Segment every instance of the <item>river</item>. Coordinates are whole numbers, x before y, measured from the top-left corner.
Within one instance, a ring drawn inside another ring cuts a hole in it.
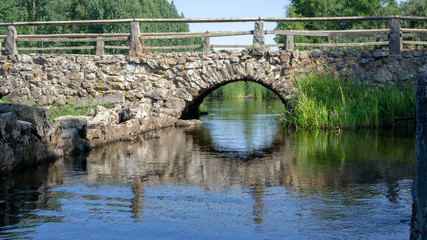
[[[218,100],[208,99],[203,102],[211,114],[202,117],[204,126],[181,129],[169,128],[154,132],[159,138],[138,142],[113,144],[94,150],[88,155],[61,159],[49,164],[20,171],[13,175],[0,178],[0,239],[408,239],[412,200],[410,190],[415,167],[414,132],[398,131],[359,131],[355,132],[293,131],[280,128],[276,113],[280,113],[282,105],[279,101],[232,100]]]

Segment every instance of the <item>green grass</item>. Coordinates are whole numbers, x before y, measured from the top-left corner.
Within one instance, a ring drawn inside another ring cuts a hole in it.
[[[411,85],[406,86],[401,89],[394,87],[375,87],[364,85],[359,85],[337,79],[333,77],[310,75],[297,81],[296,80],[297,96],[291,102],[291,109],[285,110],[282,119],[285,125],[305,129],[329,129],[334,128],[347,129],[370,128],[381,128],[403,126],[412,126],[412,121],[395,123],[393,117],[399,117],[414,116],[415,112],[415,86]]]
[[[89,108],[90,109],[96,110],[96,105],[90,106],[85,106],[77,107],[73,105],[69,104],[65,105],[50,106],[51,114],[51,118],[50,120],[52,121],[57,118],[62,116],[71,115],[75,116],[80,115],[86,115],[86,114]],[[108,108],[112,108],[114,104],[107,103],[105,104],[101,104],[99,105]]]
[[[277,95],[265,87],[255,82],[239,81],[227,84],[219,88],[213,92],[208,96],[218,98],[237,99],[241,99],[245,97],[250,95],[254,98],[261,99],[266,99],[277,98]]]
[[[0,97],[0,103],[11,103],[11,101],[6,99],[4,98],[6,97],[2,97],[1,99]]]

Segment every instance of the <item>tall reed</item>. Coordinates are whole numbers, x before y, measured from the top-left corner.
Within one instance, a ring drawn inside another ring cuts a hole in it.
[[[310,75],[296,81],[297,95],[291,102],[291,108],[286,110],[282,117],[284,124],[288,126],[293,126],[298,128],[311,129],[319,128],[322,129],[333,128],[348,129],[393,127],[405,125],[410,127],[412,123],[398,123],[394,121],[394,117],[414,116],[415,112],[415,86],[411,85],[404,86],[400,89],[397,87],[375,87],[355,84],[332,77],[325,76]]]

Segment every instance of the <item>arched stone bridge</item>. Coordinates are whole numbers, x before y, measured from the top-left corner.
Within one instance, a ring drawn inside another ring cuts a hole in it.
[[[83,55],[54,55],[40,54],[0,56],[0,95],[17,103],[46,105],[72,103],[77,99],[89,99],[114,94],[123,93],[127,101],[140,102],[150,105],[150,111],[165,114],[172,117],[188,119],[198,117],[198,106],[209,93],[223,85],[236,81],[254,81],[273,91],[285,102],[295,94],[294,79],[303,74],[311,73],[320,74],[327,73],[337,75],[346,80],[371,84],[399,84],[409,80],[419,72],[427,69],[427,51],[406,51],[398,56],[391,56],[386,52],[325,51],[315,50],[306,52],[290,51],[265,51],[263,55],[253,55],[247,50],[234,50],[230,51],[215,51],[207,53],[154,53],[135,57],[124,55],[101,56]]]

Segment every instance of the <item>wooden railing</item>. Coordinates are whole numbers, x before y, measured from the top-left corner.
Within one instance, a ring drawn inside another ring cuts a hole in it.
[[[148,50],[202,49],[206,52],[216,48],[249,48],[262,51],[269,47],[281,47],[291,51],[296,47],[353,47],[387,45],[391,54],[399,54],[404,44],[419,45],[427,45],[427,41],[409,41],[404,38],[427,38],[427,29],[414,29],[400,28],[400,21],[427,21],[427,17],[393,16],[375,16],[373,17],[342,17],[308,18],[229,18],[185,19],[130,19],[108,20],[72,21],[28,22],[6,22],[0,23],[0,27],[8,27],[8,35],[0,35],[0,56],[3,50],[6,55],[16,54],[20,51],[46,51],[95,49],[96,55],[105,55],[105,49],[120,49],[129,50],[129,54],[136,54],[143,47]],[[357,21],[385,21],[390,21],[390,29],[344,30],[314,31],[304,30],[264,30],[264,22],[334,22]],[[187,32],[151,33],[140,33],[140,23],[223,23],[225,22],[254,22],[254,30],[242,31]],[[131,24],[130,33],[86,33],[64,34],[26,35],[18,35],[16,27],[27,26],[55,26],[78,25],[108,25],[111,24]],[[381,41],[339,43],[299,43],[294,41],[294,36],[312,36],[350,38],[374,38],[383,39]],[[185,38],[203,38],[203,44],[186,46],[141,46],[141,40],[162,39],[183,39]],[[216,37],[237,36],[240,35],[253,35],[253,45],[210,45],[210,38]],[[83,42],[93,42],[93,46],[51,47],[17,47],[17,42],[35,42],[40,43],[51,42],[72,43]],[[265,34],[286,35],[286,44],[265,44]],[[127,46],[117,46],[104,44],[113,41],[128,41]],[[4,50],[2,44],[3,40],[5,43]]]

